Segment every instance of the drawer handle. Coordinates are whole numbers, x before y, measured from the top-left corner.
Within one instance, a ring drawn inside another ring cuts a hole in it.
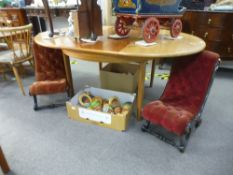
[[[228,47],[228,53],[231,53],[231,49],[232,48]]]
[[[212,20],[212,19],[209,18],[208,20],[208,24],[211,24]]]
[[[204,37],[205,38],[207,38],[208,34],[208,32],[205,32]]]

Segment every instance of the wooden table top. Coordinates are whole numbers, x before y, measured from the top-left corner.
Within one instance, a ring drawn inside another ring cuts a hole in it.
[[[177,57],[183,56],[190,55],[200,52],[205,49],[206,44],[203,40],[195,36],[183,33],[182,32],[179,39],[171,39],[170,36],[169,31],[165,30],[161,30],[158,39],[156,40],[157,44],[152,46],[144,47],[146,46],[139,46],[135,44],[135,41],[142,40],[141,31],[137,30],[131,31],[128,38],[122,39],[112,39],[108,38],[108,36],[115,33],[113,27],[107,27],[105,26],[103,30],[104,35],[100,37],[96,43],[88,43],[76,41],[73,37],[63,36],[54,36],[54,38],[48,38],[47,32],[40,33],[34,37],[34,41],[38,44],[45,47],[54,48],[59,48],[65,50],[70,50],[78,52],[83,52],[95,54],[100,55],[100,54],[109,56],[114,55],[120,56],[134,60],[140,60],[144,61],[158,58]]]

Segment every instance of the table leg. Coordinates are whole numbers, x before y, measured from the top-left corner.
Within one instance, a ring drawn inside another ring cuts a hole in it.
[[[65,70],[67,82],[69,87],[69,97],[72,97],[74,94],[74,90],[72,76],[71,72],[70,61],[69,56],[65,55],[66,54],[63,54],[63,58]]]
[[[102,62],[99,62],[99,70],[102,70]]]
[[[144,63],[140,63],[139,70],[139,75],[138,86],[137,101],[137,120],[141,120],[142,119],[141,116],[141,112],[142,106],[144,95],[144,90],[145,74],[146,62],[142,62]]]
[[[0,146],[0,165],[3,172],[3,173],[7,174],[10,170],[10,169],[4,155],[2,150]]]
[[[155,70],[156,61],[154,60],[152,60],[151,72],[150,83],[150,87],[153,87],[154,76]]]

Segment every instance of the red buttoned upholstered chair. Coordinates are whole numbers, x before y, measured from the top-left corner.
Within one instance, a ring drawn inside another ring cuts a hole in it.
[[[68,94],[68,86],[67,84],[65,71],[62,52],[60,49],[53,49],[40,46],[34,43],[33,47],[34,47],[35,66],[35,70],[36,82],[35,82],[30,86],[29,93],[33,97],[34,101],[34,110],[37,110],[42,108],[53,107],[58,106],[53,104],[54,105],[44,106],[38,107],[37,100],[37,95],[55,94],[58,93],[67,92]]]
[[[184,152],[188,139],[191,133],[201,122],[201,114],[203,110],[213,79],[215,73],[220,62],[219,55],[215,53],[209,51],[205,51],[199,54],[191,56],[188,56],[184,58],[176,59],[172,67],[170,77],[162,95],[159,99],[151,102],[145,105],[142,111],[142,115],[146,121],[146,124],[142,126],[142,131],[146,131],[155,135],[159,138],[171,144],[176,147],[182,152]]]

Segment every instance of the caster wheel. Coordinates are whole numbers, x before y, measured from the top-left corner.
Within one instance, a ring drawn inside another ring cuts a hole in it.
[[[184,153],[185,149],[183,148],[178,148],[180,153]]]
[[[142,132],[146,132],[147,131],[145,127],[143,126],[141,129]]]
[[[201,125],[202,121],[202,119],[198,119],[196,122],[195,127],[197,128]]]
[[[36,106],[33,107],[34,111],[38,111],[38,107]]]
[[[182,30],[182,23],[180,19],[173,19],[171,23],[170,34],[173,38],[174,38],[178,37]]]
[[[160,25],[159,20],[153,17],[149,17],[151,18],[148,18],[145,22],[143,26],[143,38],[147,43],[151,43],[155,41],[159,33],[160,29]]]

